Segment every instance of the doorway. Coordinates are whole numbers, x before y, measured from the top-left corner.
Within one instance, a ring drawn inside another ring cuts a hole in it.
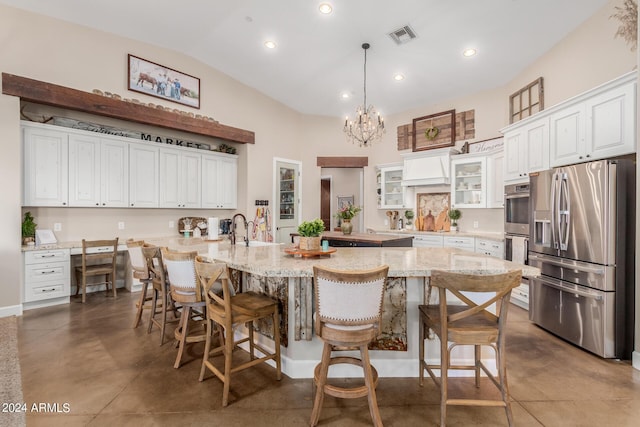
[[[332,176],[322,176],[320,186],[320,199],[321,213],[320,217],[323,221],[325,226],[325,231],[331,231],[331,203],[332,197],[331,192]]]
[[[301,205],[301,162],[286,159],[274,158],[274,183],[273,187],[275,192],[274,197],[274,241],[278,243],[291,243],[291,238],[290,234],[296,231],[300,221]]]

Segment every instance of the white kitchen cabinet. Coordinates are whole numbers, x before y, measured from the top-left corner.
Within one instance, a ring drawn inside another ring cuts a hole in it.
[[[526,125],[517,127],[511,127],[509,131],[503,133],[505,142],[504,151],[505,155],[504,174],[504,182],[514,183],[515,182],[525,182],[529,180],[529,173],[549,169],[549,117],[544,117],[532,122],[527,120]]]
[[[619,86],[615,86],[588,97],[581,101],[566,107],[551,116],[551,166],[559,166],[618,156],[635,152],[635,121],[636,83],[632,81]]]
[[[500,150],[497,152],[487,156],[487,208],[504,208],[504,150]]]
[[[37,124],[23,124],[23,157],[24,161],[23,176],[24,181],[23,206],[68,206],[68,136],[66,132],[53,129],[49,126]]]
[[[440,235],[424,234],[416,234],[418,235],[413,235],[414,239],[413,240],[413,247],[431,247],[429,248],[443,247],[444,243],[444,236]]]
[[[487,160],[485,155],[464,155],[462,156],[457,156],[451,160],[451,175],[452,179],[451,184],[451,208],[487,208]]]
[[[161,148],[159,154],[160,161],[159,172],[159,185],[162,190],[159,197],[159,206],[167,208],[201,208],[201,155],[197,153],[185,152],[175,149]]]
[[[157,208],[159,205],[159,148],[149,144],[132,144],[129,145],[129,206],[139,208]]]
[[[129,202],[128,172],[128,147],[125,142],[114,139],[106,139],[89,135],[69,133],[69,206],[100,207],[127,207]]]
[[[467,250],[471,251],[475,251],[475,238],[468,236],[444,236],[443,243],[443,247],[453,247]]]
[[[475,241],[475,252],[499,258],[504,260],[504,243],[493,240],[488,239],[476,238]]]
[[[237,206],[237,156],[222,154],[207,154],[202,156],[202,208],[225,209],[235,209]]]
[[[396,166],[382,167],[380,169],[380,201],[379,208],[384,209],[397,209],[406,207],[405,200],[405,187],[402,186],[403,172],[403,165]]]
[[[28,251],[23,253],[24,270],[24,293],[22,301],[25,303],[31,303],[32,308],[48,305],[45,300],[58,300],[53,304],[62,303],[68,303],[70,294],[70,253],[69,249],[52,249],[50,250],[42,250]],[[33,304],[37,302],[41,303]]]

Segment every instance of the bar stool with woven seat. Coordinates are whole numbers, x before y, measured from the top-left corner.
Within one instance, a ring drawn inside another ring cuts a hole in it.
[[[324,343],[321,363],[316,366],[314,373],[314,380],[316,384],[316,393],[311,418],[311,426],[317,425],[325,394],[340,398],[357,398],[367,396],[370,412],[374,425],[383,426],[378,407],[375,389],[377,385],[378,376],[377,372],[370,362],[368,346],[380,333],[381,313],[384,290],[389,267],[385,265],[374,269],[353,271],[343,271],[314,266],[315,308],[315,325],[316,333]],[[353,364],[363,367],[365,386],[347,388],[329,384],[327,380],[329,366],[343,363]],[[340,356],[332,357],[332,351],[351,350],[360,349],[360,358]]]
[[[164,344],[166,336],[165,333],[167,324],[178,322],[179,318],[177,309],[170,295],[167,276],[162,257],[161,248],[153,246],[144,246],[141,250],[146,261],[151,279],[152,293],[148,298],[150,301],[150,313],[147,330],[147,333],[151,333],[154,324],[160,329],[160,345]],[[170,310],[173,314],[173,318],[168,319],[167,314]],[[160,314],[160,321],[155,317]]]
[[[180,367],[186,344],[206,341],[205,316],[205,303],[199,282],[196,278],[194,262],[197,252],[175,252],[165,248],[161,248],[162,260],[166,269],[169,284],[171,299],[182,306],[179,323],[174,333],[175,337],[178,342],[178,353],[174,365],[176,369]]]
[[[440,389],[441,397],[441,426],[445,427],[447,410],[447,405],[504,406],[509,425],[514,426],[507,380],[505,349],[505,331],[511,291],[521,283],[521,271],[516,271],[494,275],[476,275],[438,271],[432,271],[430,285],[438,289],[439,304],[419,305],[420,320],[419,331],[419,384],[423,386],[424,370],[426,370]],[[479,399],[456,399],[448,397],[448,369],[475,370],[475,386],[479,388],[481,370],[494,383],[501,393],[501,400]],[[440,340],[440,364],[430,364],[425,360],[424,341],[430,329]],[[451,363],[451,350],[458,345],[474,345],[474,364],[469,366]],[[497,377],[493,375],[481,360],[481,346],[491,346],[496,353]],[[495,293],[487,302],[476,303],[470,299],[472,293]],[[447,297],[449,293],[459,300],[452,303]],[[440,378],[435,376],[434,370],[440,370]],[[488,310],[495,306],[495,314]]]
[[[130,239],[126,241],[132,272],[133,279],[138,279],[142,285],[140,297],[136,305],[136,314],[133,325],[134,330],[139,326],[142,316],[144,310],[151,309],[151,296],[148,296],[148,290],[152,280],[148,266],[148,264],[142,249],[145,244],[143,240],[137,241]]]
[[[82,251],[81,266],[76,267],[76,280],[77,284],[76,291],[76,297],[82,289],[82,303],[85,303],[86,299],[87,278],[94,276],[105,276],[105,280],[96,284],[105,284],[107,295],[109,292],[109,286],[111,286],[114,298],[117,296],[115,281],[116,279],[116,258],[117,254],[118,238],[112,240],[98,240],[92,241],[82,240]]]
[[[204,290],[207,304],[207,332],[204,356],[199,379],[201,382],[208,367],[223,383],[223,391],[222,406],[227,407],[231,378],[231,374],[270,360],[274,360],[276,365],[276,380],[281,380],[280,336],[278,302],[265,295],[252,292],[235,293],[230,283],[228,270],[225,263],[210,263],[200,257],[196,257],[196,272]],[[273,324],[274,351],[269,351],[254,340],[253,321],[270,317]],[[240,343],[249,342],[250,361],[233,365],[233,353]],[[234,325],[247,325],[248,337],[236,341],[234,335]],[[213,338],[214,321],[218,325],[219,335],[222,342],[220,347],[211,350],[211,342]],[[224,366],[221,370],[209,360],[210,356],[220,353],[224,354]],[[264,356],[256,357],[253,349],[258,349]]]

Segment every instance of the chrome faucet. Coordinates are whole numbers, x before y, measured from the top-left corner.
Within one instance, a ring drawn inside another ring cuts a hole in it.
[[[243,221],[246,232],[245,237],[245,241],[247,246],[249,246],[248,221],[247,223],[246,217],[243,214],[237,213],[232,217],[230,233],[230,240],[232,245],[236,245],[236,219],[237,217],[241,217]]]

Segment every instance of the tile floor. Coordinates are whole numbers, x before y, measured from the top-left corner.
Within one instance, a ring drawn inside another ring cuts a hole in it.
[[[202,345],[193,347],[185,358],[191,361],[176,371],[172,366],[177,351],[170,341],[160,347],[157,328],[148,336],[145,328],[131,329],[137,295],[122,291],[115,300],[101,293],[91,294],[84,305],[72,300],[72,304],[26,311],[19,321],[19,348],[25,401],[30,405],[35,402],[69,404],[70,413],[27,413],[27,426],[160,426],[164,425],[265,426],[307,426],[313,402],[312,380],[283,378],[281,382],[275,381],[275,371],[267,365],[237,373],[233,378],[229,407],[221,408],[222,383],[210,376],[202,383],[198,382]],[[603,360],[559,340],[528,322],[525,311],[514,306],[510,314],[507,361],[515,422],[519,426],[640,426],[640,372],[633,369],[628,362]],[[385,426],[436,426],[439,421],[438,391],[430,379],[421,389],[416,378],[381,378],[377,390],[381,414]],[[319,426],[371,426],[366,398],[347,401],[326,397]],[[504,409],[495,408],[450,407],[447,422],[452,426],[506,426]],[[492,385],[481,386],[481,392],[493,391]],[[469,379],[457,379],[456,386]]]

